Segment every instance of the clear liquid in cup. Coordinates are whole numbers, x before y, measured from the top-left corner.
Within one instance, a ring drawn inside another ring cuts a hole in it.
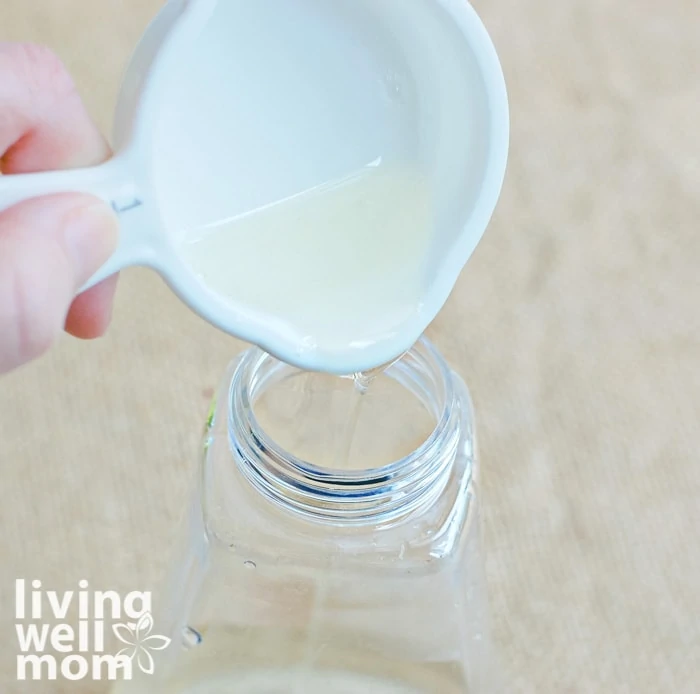
[[[269,318],[286,322],[313,348],[327,353],[346,353],[391,339],[407,319],[421,311],[427,280],[427,263],[433,232],[432,208],[427,180],[409,169],[371,165],[351,177],[320,187],[250,213],[191,232],[181,250],[184,260],[206,286],[224,300],[231,300]]]

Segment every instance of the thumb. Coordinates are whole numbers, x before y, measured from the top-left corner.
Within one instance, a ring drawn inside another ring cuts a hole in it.
[[[0,373],[6,372],[45,353],[63,329],[68,311],[79,289],[101,266],[115,249],[118,235],[118,223],[112,210],[102,201],[87,195],[68,194],[49,196],[21,203],[0,214]]]

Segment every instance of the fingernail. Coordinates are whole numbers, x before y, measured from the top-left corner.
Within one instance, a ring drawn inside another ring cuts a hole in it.
[[[118,220],[112,209],[104,203],[99,202],[76,208],[68,217],[66,221],[66,242],[67,250],[74,264],[78,286],[85,284],[100,268],[109,258],[116,249],[118,237]]]

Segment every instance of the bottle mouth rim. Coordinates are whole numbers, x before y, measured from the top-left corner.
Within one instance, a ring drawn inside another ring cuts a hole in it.
[[[243,356],[234,372],[229,391],[229,445],[241,472],[265,496],[308,516],[334,521],[376,522],[378,516],[395,517],[432,500],[444,487],[450,467],[456,456],[460,435],[460,414],[454,384],[454,375],[436,348],[424,336],[399,360],[386,369],[386,375],[396,380],[422,402],[435,419],[436,425],[423,443],[408,455],[375,468],[342,470],[315,465],[292,454],[274,441],[261,426],[254,414],[254,402],[281,370],[300,371],[254,347]]]

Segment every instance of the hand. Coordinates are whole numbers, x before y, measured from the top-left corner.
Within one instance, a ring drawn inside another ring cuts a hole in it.
[[[117,244],[118,224],[110,207],[92,196],[80,194],[60,194],[24,202],[0,213],[0,374],[44,354],[63,329],[77,337],[89,339],[101,336],[107,330],[116,284],[115,276],[75,298],[76,293],[110,256]],[[60,61],[48,50],[38,46],[0,43],[0,173],[7,174],[74,168],[98,164],[110,157],[109,147],[90,119],[70,78]]]

